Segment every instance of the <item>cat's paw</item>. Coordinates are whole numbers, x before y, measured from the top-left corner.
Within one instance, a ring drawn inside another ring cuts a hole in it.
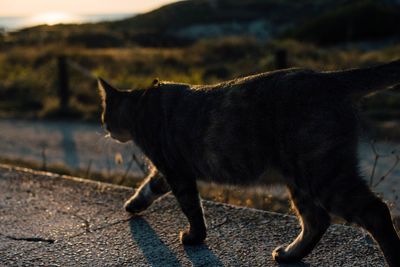
[[[180,240],[183,245],[197,245],[202,244],[206,237],[206,231],[198,232],[186,230],[180,232]]]
[[[135,198],[129,199],[124,205],[124,207],[127,212],[134,213],[139,213],[147,209],[151,204],[151,202],[145,200],[145,199],[141,197],[137,197]]]
[[[272,256],[274,260],[280,263],[290,263],[297,262],[301,261],[302,257],[299,256],[294,254],[287,250],[285,246],[279,246],[272,252]]]

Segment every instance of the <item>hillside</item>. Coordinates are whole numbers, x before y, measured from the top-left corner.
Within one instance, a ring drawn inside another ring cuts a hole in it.
[[[294,1],[286,0],[279,1],[275,0],[254,0],[246,1],[224,0],[213,1],[205,0],[194,0],[192,1],[182,1],[167,5],[150,12],[117,22],[110,23],[110,26],[121,30],[128,29],[136,31],[148,31],[161,32],[179,30],[196,25],[236,23],[243,23],[251,21],[260,20],[268,21],[276,26],[280,24],[293,24],[303,19],[311,12],[321,9],[329,8],[336,1],[326,0],[323,6],[310,0],[306,0],[299,3]],[[338,2],[344,2],[339,0]]]
[[[313,0],[294,1],[286,0],[253,0],[247,1],[225,0],[195,0],[191,1],[183,1],[164,6],[151,12],[120,21],[109,23],[108,28],[126,32],[154,34],[161,36],[165,35],[195,40],[205,37],[212,37],[224,35],[252,35],[262,40],[277,36],[288,36],[303,40],[312,41],[322,44],[338,43],[346,41],[357,41],[400,36],[400,1],[394,0]]]
[[[119,47],[134,44],[145,46],[184,46],[202,38],[238,35],[251,35],[262,41],[277,37],[287,37],[314,42],[320,44],[332,44],[344,42],[361,41],[392,38],[400,38],[400,29],[396,26],[400,24],[400,1],[394,0],[383,0],[379,1],[369,0],[305,0],[301,1],[281,0],[251,0],[247,1],[227,0],[189,0],[169,4],[150,12],[119,21],[93,24],[71,25],[40,26],[19,31],[9,35],[2,43],[34,44],[62,42],[72,45],[82,45],[86,47]]]

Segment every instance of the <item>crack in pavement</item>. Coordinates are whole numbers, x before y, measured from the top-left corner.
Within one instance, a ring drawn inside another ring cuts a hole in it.
[[[0,232],[0,235],[8,239],[19,241],[36,242],[45,242],[51,244],[52,244],[57,240],[52,239],[48,239],[39,237],[18,237],[7,235],[1,234]]]
[[[101,230],[123,223],[130,221],[132,218],[136,217],[135,215],[128,218],[123,219],[119,220],[100,226],[93,228],[88,232],[85,231],[85,232],[78,233],[74,235],[66,236],[66,238],[59,239],[61,240],[59,241],[63,241],[71,239],[77,237],[81,236],[87,233],[93,233],[97,231]]]
[[[90,221],[87,219],[77,214],[81,211],[79,210],[75,211],[59,210],[57,211],[63,214],[70,215],[75,217],[83,222],[83,225],[86,232],[89,233],[93,230],[90,229]]]
[[[20,235],[8,235],[0,233],[0,235],[6,239],[21,242],[29,242],[36,245],[32,247],[22,247],[16,251],[12,251],[9,255],[9,257],[18,257],[21,255],[28,253],[34,253],[43,250],[47,250],[56,245],[57,247],[65,245],[67,242],[72,241],[76,238],[89,234],[93,234],[108,228],[127,223],[134,218],[141,216],[139,215],[127,215],[123,216],[117,215],[117,217],[112,220],[103,222],[97,222],[98,215],[106,213],[108,214],[108,210],[115,210],[115,207],[111,207],[107,202],[96,203],[94,204],[103,206],[105,208],[99,210],[94,214],[87,214],[84,209],[74,208],[66,208],[65,205],[66,205],[65,201],[61,201],[54,195],[50,195],[48,201],[59,208],[53,210],[51,206],[50,211],[56,216],[57,212],[61,215],[65,215],[72,216],[76,222],[71,229],[61,232],[58,237],[50,236],[40,236],[35,233],[27,233]],[[163,208],[161,207],[153,207],[151,212],[156,212]],[[69,200],[69,192],[64,191],[63,193],[67,195],[63,199]],[[39,207],[45,211],[46,211],[48,207]],[[84,201],[93,204],[91,201],[84,199]],[[44,186],[41,183],[40,186]],[[52,190],[50,187],[48,190]],[[106,216],[104,219],[107,220]],[[57,229],[60,228],[56,226]]]
[[[115,221],[93,229],[89,232],[83,231],[85,232],[78,233],[74,235],[64,237],[56,240],[54,239],[48,239],[37,237],[24,237],[24,238],[5,235],[0,233],[0,236],[2,236],[9,239],[18,241],[37,242],[39,243],[42,242],[49,244],[59,243],[67,241],[86,234],[89,233],[91,234],[97,231],[101,230],[123,223],[125,223],[131,220],[133,218],[138,216],[136,215],[131,216],[131,217]],[[33,252],[37,250],[43,248],[41,247],[34,247],[36,248],[32,248],[24,250],[21,252],[24,253]],[[11,256],[16,256],[20,253],[15,253]]]

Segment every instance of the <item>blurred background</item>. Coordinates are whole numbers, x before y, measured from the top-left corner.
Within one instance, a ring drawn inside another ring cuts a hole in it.
[[[319,70],[333,70],[374,65],[400,58],[400,0],[304,0],[300,1],[282,0],[191,0],[187,1],[155,0],[148,1],[108,0],[53,1],[47,0],[1,0],[0,5],[0,163],[10,164],[131,186],[136,186],[147,172],[141,153],[134,144],[122,145],[105,138],[100,123],[100,99],[97,92],[96,77],[100,75],[121,89],[145,87],[155,78],[196,84],[211,83],[251,74],[289,67],[301,67]],[[388,202],[398,221],[400,217],[400,201],[398,196],[400,188],[400,87],[363,99],[359,105],[363,137],[360,146],[361,169],[369,185]],[[291,213],[284,188],[272,188],[268,190],[249,190],[211,185],[200,185],[203,198],[268,210]]]

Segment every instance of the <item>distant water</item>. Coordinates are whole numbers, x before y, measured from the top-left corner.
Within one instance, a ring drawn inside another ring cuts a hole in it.
[[[43,21],[34,20],[32,16],[0,16],[0,30],[9,31],[17,30],[22,28],[35,26],[41,24],[47,24]],[[111,21],[118,20],[134,16],[134,14],[130,13],[116,13],[112,14],[101,14],[79,15],[73,15],[70,19],[62,20],[62,23],[94,23],[102,21]]]

